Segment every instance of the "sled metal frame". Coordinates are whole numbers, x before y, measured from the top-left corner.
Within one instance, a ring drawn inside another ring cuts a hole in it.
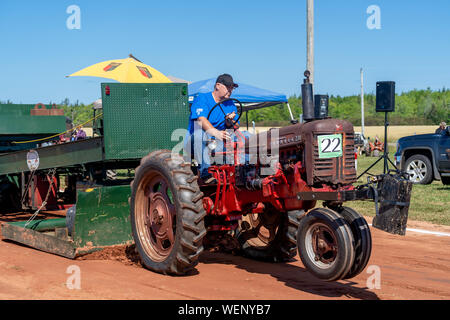
[[[77,212],[71,235],[66,223],[66,218],[61,218],[41,220],[34,220],[27,224],[27,221],[4,223],[1,229],[3,239],[10,240],[50,253],[62,256],[70,259],[115,245],[129,245],[133,243],[129,213],[128,199],[131,191],[128,185],[96,187],[78,191]]]

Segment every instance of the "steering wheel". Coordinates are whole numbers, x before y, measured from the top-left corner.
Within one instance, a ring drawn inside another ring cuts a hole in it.
[[[238,100],[233,98],[229,98],[215,104],[211,109],[209,112],[207,117],[208,121],[211,114],[214,109],[219,106],[219,107],[224,115],[225,123],[228,128],[228,124],[226,116],[228,115],[224,112],[224,111],[220,105],[224,102],[231,100],[232,100],[238,103],[239,107],[237,107],[238,114],[238,118],[235,120],[233,119],[230,121],[231,123],[230,127],[234,126],[239,120],[243,112],[243,108],[242,103]]]

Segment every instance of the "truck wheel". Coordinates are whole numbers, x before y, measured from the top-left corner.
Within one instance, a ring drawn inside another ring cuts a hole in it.
[[[285,213],[276,211],[273,207],[260,214],[247,215],[243,218],[239,225],[237,233],[237,238],[240,244],[244,256],[254,259],[273,262],[283,262],[292,260],[297,253],[296,242],[296,237],[300,218],[304,215],[304,210],[295,210]]]
[[[445,177],[441,176],[441,180],[444,185],[450,185],[450,177]]]
[[[347,222],[351,229],[354,240],[354,249],[355,255],[354,262],[348,273],[344,277],[343,279],[346,279],[354,277],[363,271],[367,264],[369,260],[371,255],[372,243],[371,234],[369,226],[364,218],[358,212],[351,208],[343,206],[344,207],[337,208],[336,210]]]
[[[341,279],[347,275],[353,265],[355,249],[353,245],[354,241],[351,229],[347,222],[339,214],[332,210],[327,208],[316,208],[307,213],[300,221],[297,238],[297,244],[300,257],[304,265],[312,274],[321,279],[328,281],[333,281]]]
[[[428,157],[420,154],[416,154],[407,159],[405,165],[406,171],[409,175],[412,182],[416,184],[429,184],[433,181],[432,167],[431,162]]]
[[[131,184],[130,215],[132,234],[143,265],[147,268],[160,273],[182,275],[190,271],[197,265],[199,256],[203,249],[202,240],[206,233],[204,222],[205,213],[202,203],[203,194],[200,190],[197,183],[197,177],[192,174],[189,163],[185,163],[181,157],[172,157],[170,150],[160,150],[151,153],[142,159],[140,164],[136,169],[135,178]]]

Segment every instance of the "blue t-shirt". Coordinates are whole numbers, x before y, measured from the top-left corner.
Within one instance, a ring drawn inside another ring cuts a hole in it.
[[[194,100],[193,104],[191,105],[191,109],[188,128],[189,134],[192,134],[194,131],[194,121],[200,117],[204,117],[208,119],[208,115],[211,109],[216,103],[211,92],[208,93],[200,93]],[[237,109],[232,99],[222,103],[214,109],[209,117],[209,121],[216,129],[221,130],[226,130],[225,121],[225,114],[233,113],[233,110],[236,114],[234,120],[238,119]],[[220,107],[222,107],[224,113],[222,112]]]

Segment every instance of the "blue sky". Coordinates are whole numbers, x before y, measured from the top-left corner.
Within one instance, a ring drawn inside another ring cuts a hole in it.
[[[235,80],[288,95],[299,95],[303,72],[306,67],[306,0],[244,0],[212,1],[196,0],[98,1],[92,0],[42,1],[0,0],[0,101],[11,100],[16,103],[59,102],[67,97],[72,101],[89,103],[100,97],[100,83],[109,80],[85,77],[64,78],[64,76],[97,62],[127,57],[130,53],[165,74],[193,81],[214,77],[224,72],[232,74]],[[433,89],[450,88],[450,0],[421,1],[415,0],[315,0],[315,93],[342,95],[358,94],[360,90],[360,67],[365,69],[365,92],[374,92],[376,81],[395,80],[397,93],[412,89]],[[70,15],[65,11],[69,5],[78,5],[81,11],[81,30],[69,30],[65,24]],[[381,29],[368,30],[366,23],[370,15],[366,11],[370,5],[378,5],[381,11]]]

